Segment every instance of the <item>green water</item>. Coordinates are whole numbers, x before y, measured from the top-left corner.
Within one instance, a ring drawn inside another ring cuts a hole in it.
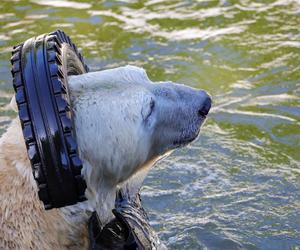
[[[300,0],[272,0],[168,1],[157,0],[141,1],[132,0],[76,2],[51,0],[43,1],[0,1],[0,135],[4,132],[15,114],[6,107],[13,93],[9,63],[11,47],[33,36],[52,31],[58,28],[63,29],[81,49],[91,70],[97,70],[131,64],[144,67],[152,80],[170,80],[205,89],[213,95],[214,106],[198,140],[189,147],[179,151],[157,165],[147,178],[143,192],[144,202],[153,225],[163,241],[172,249],[300,249],[300,55]]]

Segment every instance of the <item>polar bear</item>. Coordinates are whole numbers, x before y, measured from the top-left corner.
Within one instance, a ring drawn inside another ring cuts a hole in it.
[[[88,201],[60,209],[45,211],[36,194],[37,188],[31,173],[31,168],[27,155],[19,121],[15,119],[0,141],[0,248],[39,249],[87,249],[88,245],[86,226],[88,217],[88,211],[96,210],[103,226],[113,218],[112,209],[114,208],[116,189],[126,186],[133,197],[138,192],[147,173],[157,161],[177,148],[182,147],[196,139],[207,114],[211,106],[211,98],[205,91],[170,82],[152,82],[143,69],[132,66],[116,68],[69,77],[69,89],[79,153],[83,163],[82,173],[87,184],[86,196]]]

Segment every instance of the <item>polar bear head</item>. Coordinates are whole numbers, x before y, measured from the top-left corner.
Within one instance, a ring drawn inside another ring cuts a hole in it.
[[[145,175],[149,169],[159,158],[177,148],[185,145],[192,141],[198,136],[200,129],[211,106],[211,99],[205,91],[170,82],[151,82],[143,69],[131,66],[117,68],[70,77],[69,81],[72,109],[73,107],[75,129],[80,155],[83,161],[83,174],[87,183],[87,197],[104,223],[111,219],[111,210],[114,205],[116,187],[129,183],[137,191]]]

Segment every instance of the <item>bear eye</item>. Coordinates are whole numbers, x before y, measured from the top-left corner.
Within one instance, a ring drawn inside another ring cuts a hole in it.
[[[155,101],[152,97],[151,99],[148,103],[148,104],[144,109],[143,107],[141,112],[144,120],[148,120],[148,119],[151,115],[152,114],[155,107]]]
[[[146,119],[150,117],[153,112],[155,105],[155,101],[152,99],[151,99],[149,107],[149,112],[146,118]]]
[[[150,112],[151,114],[155,106],[155,101],[152,99],[151,98],[150,105]]]

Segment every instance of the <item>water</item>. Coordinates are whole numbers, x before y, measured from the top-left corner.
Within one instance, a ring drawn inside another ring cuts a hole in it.
[[[179,151],[157,165],[146,180],[143,192],[143,200],[155,228],[164,242],[172,249],[300,249],[300,64],[300,0],[226,0],[170,1],[160,0],[138,1],[94,1],[84,2],[47,0],[43,1],[21,1],[1,0],[0,25],[0,134],[4,131],[15,114],[6,107],[12,94],[9,57],[11,47],[33,36],[60,28],[70,35],[82,51],[92,70],[102,69],[131,64],[144,67],[152,80],[171,80],[207,90],[213,95],[214,106],[198,140],[189,147]]]

